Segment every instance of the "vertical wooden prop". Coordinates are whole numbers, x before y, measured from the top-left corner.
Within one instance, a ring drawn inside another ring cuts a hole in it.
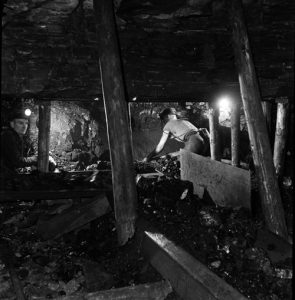
[[[221,160],[221,154],[219,136],[219,111],[217,107],[216,108],[216,103],[210,103],[210,101],[207,105],[208,111],[209,124],[210,138],[210,147],[211,159],[219,161]]]
[[[232,23],[233,35],[233,45],[235,56],[236,64],[238,72],[241,94],[245,111],[254,163],[259,180],[260,193],[265,221],[268,228],[273,232],[285,238],[288,236],[287,230],[278,183],[275,172],[269,139],[265,120],[263,116],[260,93],[249,43],[247,31],[243,14],[241,0],[232,0],[230,14]]]
[[[129,126],[131,134],[131,138],[132,136],[132,119],[131,108],[131,104],[132,103],[128,102],[128,114]]]
[[[38,136],[38,170],[41,172],[48,172],[49,164],[49,152],[50,130],[50,116],[51,118],[50,111],[50,102],[41,102],[43,103],[39,105],[39,123],[38,127],[39,131]]]
[[[277,109],[276,130],[275,134],[274,151],[274,156],[273,156],[276,173],[277,177],[282,177],[285,158],[285,151],[287,139],[287,131],[288,115],[289,105],[287,101],[285,103],[281,102],[282,103],[277,103]]]
[[[126,103],[128,104],[128,108],[127,106],[128,112],[128,119],[129,123],[130,137],[132,148],[131,146],[132,153],[132,157],[134,157],[133,146],[133,137],[132,133],[133,135],[132,130],[132,117],[131,108],[131,104],[130,102]]]
[[[265,118],[268,132],[270,141],[271,143],[273,139],[272,134],[272,128],[271,124],[272,118],[271,120],[272,110],[272,103],[268,101],[263,101],[262,104],[263,113]]]
[[[232,104],[231,119],[231,157],[232,165],[238,167],[240,164],[239,152],[240,126],[240,103],[241,102],[237,101]]]
[[[119,245],[123,245],[133,236],[135,231],[136,209],[137,198],[134,169],[133,168],[133,160],[127,109],[119,49],[117,37],[115,20],[112,0],[93,0],[96,21],[97,23],[100,68],[106,117],[107,125],[109,147],[111,156],[113,188],[114,204],[118,241]]]

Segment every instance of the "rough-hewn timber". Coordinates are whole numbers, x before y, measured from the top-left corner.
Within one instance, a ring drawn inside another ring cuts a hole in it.
[[[49,166],[49,152],[50,130],[50,103],[43,103],[39,105],[39,124],[38,145],[38,170],[41,172],[48,172]]]
[[[171,285],[182,299],[191,300],[245,300],[246,298],[235,289],[208,269],[208,268],[172,242],[163,235],[154,231],[149,231],[145,231],[142,243],[142,250],[145,256],[156,269],[161,273],[163,277],[170,281]]]
[[[267,131],[266,123],[263,116],[260,93],[251,52],[249,40],[241,3],[241,0],[231,0],[231,9],[230,11],[233,34],[233,44],[236,62],[240,85],[242,99],[245,112],[254,162],[259,181],[260,194],[265,221],[269,229],[273,232],[287,239],[287,231],[280,193],[274,167],[270,144]]]
[[[240,143],[239,145],[240,131],[240,102],[237,101],[232,104],[231,119],[231,155],[232,165],[235,166],[239,166],[240,162],[239,153],[239,149]]]
[[[210,141],[210,147],[211,159],[219,161],[221,160],[220,140],[219,139],[219,110],[216,106],[216,103],[213,103],[209,102],[208,105],[208,117],[209,121]]]
[[[273,156],[276,173],[278,177],[281,177],[283,173],[285,158],[287,139],[288,128],[287,126],[288,122],[289,108],[289,104],[287,100],[285,103],[277,103],[277,110],[276,129],[275,133],[274,152]]]
[[[180,149],[181,179],[189,181],[193,183],[194,190],[194,194],[198,195],[199,198],[203,198],[204,192],[206,190],[213,201],[219,206],[232,207],[244,207],[251,210],[250,192],[251,194],[250,172],[240,168],[236,168],[230,165],[225,164],[222,162],[215,161],[209,158]]]
[[[122,68],[121,69],[120,53],[118,45],[112,1],[106,0],[99,1],[94,0],[95,17],[97,22],[99,51],[99,59],[102,83],[107,125],[108,137],[112,168],[113,193],[118,241],[120,245],[124,244],[133,236],[135,229],[136,210],[137,198],[132,153],[131,136],[128,119],[128,115],[126,102]]]

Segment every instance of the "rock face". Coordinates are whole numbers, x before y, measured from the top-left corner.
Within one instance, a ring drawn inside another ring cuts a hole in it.
[[[120,44],[127,89],[129,97],[140,96],[154,98],[161,97],[192,98],[202,102],[211,96],[212,90],[232,88],[238,86],[237,75],[235,70],[231,40],[231,34],[225,1],[196,0],[181,1],[177,0],[165,1],[124,1],[115,1],[115,7]],[[31,95],[35,97],[92,99],[102,94],[100,80],[94,14],[91,0],[60,0],[56,1],[38,0],[7,0],[3,2],[2,37],[2,94],[17,95]],[[251,44],[263,98],[292,95],[294,37],[293,36],[294,21],[292,17],[292,0],[267,0],[263,1],[243,1],[247,20]]]
[[[77,161],[76,153],[78,154],[82,151],[86,152],[93,151],[98,158],[104,151],[108,149],[108,143],[105,117],[103,109],[97,102],[96,108],[89,104],[57,101],[51,101],[50,144],[49,150],[53,155],[67,159]],[[38,125],[39,121],[38,108],[37,104],[30,103],[33,113],[30,119],[30,126],[27,135],[36,152],[38,148]]]

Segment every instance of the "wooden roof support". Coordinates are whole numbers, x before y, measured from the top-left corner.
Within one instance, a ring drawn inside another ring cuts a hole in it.
[[[137,196],[133,163],[132,149],[125,94],[118,42],[112,0],[93,0],[96,21],[97,23],[100,64],[100,68],[106,117],[109,147],[111,156],[114,204],[119,246],[125,244],[134,234],[135,228],[136,210]]]
[[[287,139],[287,135],[288,129],[287,127],[288,119],[289,103],[287,102],[285,103],[277,103],[277,111],[276,128],[275,137],[274,148],[274,152],[273,156],[276,173],[279,178],[283,175],[283,170],[285,158],[285,150]]]
[[[162,276],[168,280],[177,294],[181,299],[192,300],[246,300],[247,298],[238,291],[223,280],[192,256],[156,230],[152,227],[152,231],[144,230],[143,236],[141,240],[141,250],[145,258],[149,260],[151,264]],[[143,227],[146,225],[142,222],[141,226]]]
[[[219,161],[221,160],[220,138],[219,135],[219,110],[217,107],[215,102],[208,102],[207,106],[208,108],[209,129],[210,133],[210,147],[211,159]]]
[[[237,101],[232,104],[231,119],[231,157],[232,165],[238,167],[240,164],[239,154],[239,150],[240,126],[240,103],[241,102]]]
[[[242,7],[241,0],[231,0],[231,7],[230,12],[233,34],[233,45],[240,86],[241,94],[245,112],[254,163],[259,180],[260,194],[265,221],[268,228],[273,232],[285,238],[288,236],[287,230],[278,183],[276,176],[266,124],[263,114],[261,102],[261,98],[253,61]]]
[[[38,130],[39,128],[38,137],[38,170],[41,172],[48,172],[49,166],[49,152],[50,130],[50,119],[51,115],[50,106],[50,102],[45,102],[39,105],[39,121]]]

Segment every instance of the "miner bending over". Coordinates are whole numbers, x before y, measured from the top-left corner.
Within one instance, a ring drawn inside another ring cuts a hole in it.
[[[159,114],[160,118],[164,123],[163,133],[161,139],[156,147],[147,157],[143,159],[144,162],[148,162],[154,157],[162,151],[169,137],[185,144],[184,149],[197,154],[203,155],[205,156],[209,154],[210,145],[209,140],[209,134],[206,128],[199,129],[187,120],[178,119],[176,111],[174,108],[166,108]]]

